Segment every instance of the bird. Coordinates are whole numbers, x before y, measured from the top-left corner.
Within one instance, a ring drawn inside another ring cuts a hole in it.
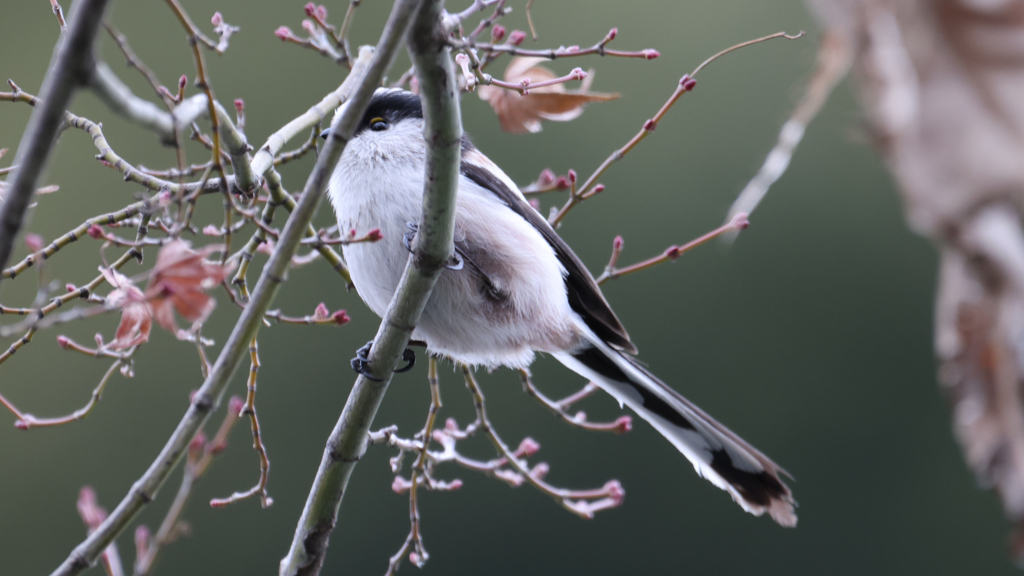
[[[527,369],[538,352],[549,354],[571,370],[593,382],[653,426],[691,462],[698,474],[725,491],[746,511],[758,516],[766,513],[781,526],[794,527],[797,521],[792,493],[779,475],[789,475],[769,458],[670,387],[636,360],[637,349],[586,267],[548,222],[529,204],[515,183],[464,135],[456,202],[453,258],[441,272],[411,338],[425,343],[429,353],[472,367]],[[341,231],[380,229],[382,240],[342,245],[343,255],[358,294],[374,313],[383,317],[404,273],[422,209],[427,148],[424,132],[423,108],[419,95],[401,89],[378,88],[331,175],[327,191]],[[370,342],[353,360],[353,368],[372,378],[365,361]]]

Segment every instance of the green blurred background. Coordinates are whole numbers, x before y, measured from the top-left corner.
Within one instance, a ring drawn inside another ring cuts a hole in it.
[[[454,467],[442,466],[438,476],[465,480],[456,493],[427,493],[421,501],[429,574],[614,573],[769,574],[1012,574],[1005,550],[1007,527],[995,496],[977,489],[950,431],[947,409],[936,384],[930,327],[936,258],[928,243],[905,230],[893,182],[861,136],[860,115],[848,84],[842,84],[808,133],[791,166],[733,247],[712,244],[664,266],[607,284],[605,291],[652,370],[793,473],[801,525],[792,531],[744,513],[726,495],[695,475],[690,464],[645,423],[623,437],[589,433],[563,425],[522,393],[513,373],[481,374],[495,424],[510,444],[529,434],[540,442],[552,483],[583,488],[619,478],[628,492],[625,505],[583,522],[529,487],[517,489]],[[614,235],[625,236],[624,264],[646,258],[719,225],[735,196],[760,165],[812,68],[818,32],[801,2],[540,1],[534,11],[543,46],[589,45],[617,25],[616,49],[658,48],[663,56],[653,62],[592,58],[554,63],[560,74],[577,65],[598,69],[594,89],[623,93],[616,102],[591,106],[575,123],[548,123],[539,135],[502,134],[490,109],[473,94],[463,98],[464,124],[479,146],[518,182],[527,183],[543,168],[589,172],[637,131],[672,91],[679,77],[720,48],[771,32],[809,30],[801,41],[777,40],[732,54],[702,71],[696,91],[682,99],[650,138],[602,178],[608,190],[575,210],[560,231],[594,272],[605,266]],[[329,433],[354,379],[347,360],[376,330],[377,320],[325,265],[294,270],[275,304],[291,315],[308,314],[319,301],[348,310],[355,321],[341,328],[276,325],[262,330],[258,407],[270,459],[272,507],[263,511],[255,500],[213,511],[204,503],[255,483],[258,468],[245,423],[235,429],[230,447],[199,485],[186,516],[193,534],[163,551],[156,574],[271,574],[285,552]],[[55,568],[86,532],[74,510],[78,489],[88,483],[112,509],[154,457],[186,408],[188,393],[202,383],[194,348],[158,330],[138,355],[134,380],[115,377],[92,417],[65,427],[18,432],[9,413],[0,414],[0,573],[41,575]],[[337,86],[343,75],[331,61],[273,38],[279,24],[301,30],[302,2],[184,2],[204,30],[214,9],[240,28],[225,56],[207,55],[220,101],[246,99],[249,139],[254,145]],[[407,498],[391,492],[390,449],[375,446],[355,470],[324,573],[381,574],[408,531]],[[37,416],[61,415],[83,404],[108,364],[60,350],[54,337],[62,331],[88,344],[96,331],[110,337],[118,319],[109,317],[44,333],[0,368],[0,392]],[[58,144],[45,182],[61,185],[61,192],[40,198],[28,229],[50,240],[92,215],[126,205],[140,190],[91,158],[96,153],[85,134],[71,129]],[[0,8],[0,75],[37,94],[58,31],[47,2],[6,2]],[[167,86],[194,70],[183,32],[163,2],[114,2],[108,16]],[[153,137],[115,117],[90,93],[79,94],[72,111],[102,123],[111,145],[132,163],[168,167],[174,156]],[[411,432],[422,425],[429,397],[422,367],[395,379],[375,423]],[[80,284],[96,272],[98,243],[86,238],[62,252],[47,268],[47,277]],[[567,394],[583,382],[548,358],[534,364],[536,383],[553,395]],[[467,423],[473,410],[460,379],[447,367],[441,372],[445,413]],[[391,3],[369,0],[357,11],[353,41],[374,42]],[[15,149],[31,109],[6,102],[0,108],[0,146]],[[152,94],[104,34],[101,51],[126,82],[147,99]],[[36,289],[33,272],[2,284],[4,305],[29,305]],[[222,296],[206,333],[222,344],[237,314]],[[155,527],[177,488],[178,471],[140,520]],[[287,189],[299,190],[313,162],[308,158],[283,170]],[[593,419],[616,417],[619,408],[605,396],[581,405]],[[473,455],[489,458],[491,448],[481,438],[464,446]],[[134,559],[130,529],[119,541],[126,565]],[[521,1],[505,25],[526,29]],[[219,202],[210,201],[203,217],[219,224]],[[327,5],[339,22],[347,1]],[[332,220],[326,205],[317,216],[322,227]],[[230,391],[245,391],[241,372]],[[193,146],[190,161],[207,157]]]

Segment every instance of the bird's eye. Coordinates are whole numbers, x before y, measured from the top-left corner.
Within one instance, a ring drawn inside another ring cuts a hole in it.
[[[369,127],[374,131],[383,131],[388,128],[388,124],[383,118],[377,117],[370,120]]]

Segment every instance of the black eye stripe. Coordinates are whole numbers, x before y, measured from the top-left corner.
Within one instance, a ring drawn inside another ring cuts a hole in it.
[[[387,129],[392,125],[396,125],[405,119],[422,119],[423,115],[419,96],[406,91],[394,90],[380,90],[373,96],[360,124],[357,128],[356,133],[366,129],[374,130],[373,125],[377,119],[383,120],[386,124],[383,129]]]

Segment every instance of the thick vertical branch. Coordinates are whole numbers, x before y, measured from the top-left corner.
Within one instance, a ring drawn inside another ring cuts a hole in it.
[[[287,271],[290,262],[302,238],[334,168],[374,90],[380,83],[405,32],[404,22],[396,23],[393,17],[381,37],[376,55],[364,74],[355,69],[342,87],[340,92],[352,94],[348,107],[341,117],[336,136],[327,142],[307,181],[302,197],[286,224],[274,253],[263,270],[249,303],[245,308],[203,385],[193,397],[192,404],[159,455],[118,506],[88,538],[76,547],[62,565],[54,572],[53,576],[77,574],[93,564],[105,548],[153,498],[187,449],[189,442],[219,403],[233,374],[248,351],[248,344],[254,336]],[[400,0],[399,5],[414,4],[413,0]]]
[[[424,108],[425,136],[428,147],[422,221],[414,244],[414,252],[375,339],[370,355],[370,372],[384,377],[383,382],[373,382],[360,375],[327,444],[320,467],[297,527],[289,553],[281,562],[280,575],[317,574],[322,566],[329,538],[336,524],[341,501],[355,465],[366,450],[368,431],[389,383],[399,355],[405,348],[443,265],[451,255],[462,127],[454,71],[441,22],[444,0],[422,0],[409,33],[408,46],[419,79]]]
[[[65,112],[75,89],[86,81],[91,67],[92,47],[105,11],[107,0],[83,0],[75,5],[67,35],[58,49],[52,65],[44,81],[41,92],[42,104],[34,109],[27,128],[19,145],[14,163],[17,167],[10,180],[10,185],[0,207],[0,269],[6,266],[17,234],[22,226],[25,214],[65,116]]]

